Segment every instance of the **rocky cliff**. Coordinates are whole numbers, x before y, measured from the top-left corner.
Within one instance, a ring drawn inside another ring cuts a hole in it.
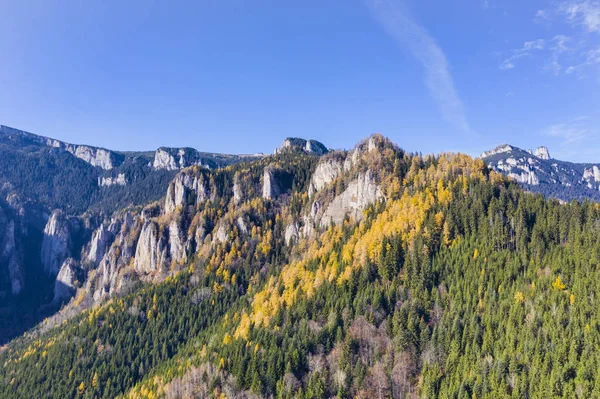
[[[328,151],[327,147],[321,143],[315,140],[308,140],[300,138],[286,138],[278,149],[275,150],[275,154],[283,153],[287,151],[298,151],[320,156],[326,154]]]
[[[52,213],[44,229],[44,233],[41,252],[42,265],[47,273],[52,274],[57,274],[62,264],[71,253],[71,224],[62,211],[58,210]]]
[[[20,240],[21,236],[19,233],[20,226],[0,208],[0,276],[4,273],[11,294],[16,295],[20,293],[23,288],[24,282],[24,274],[22,268],[23,254]]]

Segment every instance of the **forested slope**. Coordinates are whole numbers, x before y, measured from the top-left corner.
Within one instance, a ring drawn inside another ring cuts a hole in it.
[[[37,397],[134,398],[179,397],[396,398],[600,397],[598,281],[600,206],[587,202],[562,205],[525,192],[477,159],[451,154],[424,158],[406,153],[382,137],[373,137],[351,153],[326,155],[319,160],[303,154],[281,156],[275,161],[286,181],[286,194],[273,198],[250,194],[241,202],[227,186],[241,173],[251,180],[265,166],[239,165],[218,173],[216,198],[177,209],[174,217],[216,227],[243,214],[244,228],[234,224],[221,239],[207,238],[184,264],[174,265],[167,278],[156,284],[145,283],[49,330],[40,329],[10,343],[0,354],[0,397]],[[315,222],[318,215],[328,215],[329,204],[353,205],[364,195],[358,188],[348,201],[345,195],[369,175],[382,195],[363,211],[338,223],[334,217]],[[326,184],[318,184],[309,174],[321,170],[337,170]],[[287,234],[298,223],[305,234]],[[338,172],[338,157],[346,161]]]

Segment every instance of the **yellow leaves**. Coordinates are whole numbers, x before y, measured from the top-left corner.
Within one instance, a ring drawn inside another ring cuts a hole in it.
[[[249,316],[245,313],[244,313],[241,318],[240,322],[234,334],[234,338],[237,339],[247,339],[249,334],[249,330],[251,325],[251,321]]]
[[[569,298],[570,305],[574,305],[575,301],[575,297],[574,294],[571,294]]]
[[[591,331],[591,327],[590,327],[589,323],[585,325],[586,332],[590,333],[589,332]]]
[[[95,372],[93,377],[92,380],[92,386],[93,388],[97,388],[98,386],[98,376],[97,372]]]
[[[223,291],[224,289],[224,287],[220,284],[215,282],[213,285],[213,292],[215,293],[219,293]]]
[[[479,254],[479,250],[477,249],[475,249],[474,252],[473,256],[473,260],[476,260],[478,258]]]
[[[78,391],[79,395],[83,395],[85,392],[85,383],[83,382],[81,382],[78,388]]]
[[[223,358],[221,358],[219,362],[219,369],[223,369],[225,366],[225,359]]]
[[[558,275],[556,279],[552,284],[552,286],[555,290],[562,291],[566,289],[566,287],[564,283],[562,283],[560,275],[559,277]]]
[[[226,334],[223,339],[223,344],[228,345],[232,343],[232,336],[230,334]]]
[[[515,294],[514,298],[516,303],[523,303],[525,299],[523,292],[519,291],[518,290]]]

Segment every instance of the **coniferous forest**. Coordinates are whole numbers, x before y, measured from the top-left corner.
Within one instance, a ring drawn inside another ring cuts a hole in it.
[[[212,171],[196,170],[212,186],[212,197],[187,202],[169,215],[160,215],[160,226],[175,222],[190,230],[202,223],[208,234],[182,263],[173,263],[160,279],[142,279],[108,300],[86,305],[82,289],[65,307],[80,306],[81,312],[32,330],[0,349],[0,398],[261,398],[600,398],[600,205],[588,201],[563,204],[527,192],[505,177],[488,169],[483,161],[459,154],[424,156],[406,153],[388,140],[375,135],[373,148],[358,153],[356,163],[325,187],[313,192],[310,181],[318,165],[351,155],[340,151],[319,157],[296,151]],[[290,241],[285,228],[313,211],[315,201],[325,205],[344,193],[357,176],[371,173],[383,195],[356,216],[317,225],[314,231]],[[264,168],[276,167],[281,193],[276,199],[260,196]],[[214,239],[225,220],[231,222],[222,239]],[[241,201],[235,200],[233,181],[246,195]]]

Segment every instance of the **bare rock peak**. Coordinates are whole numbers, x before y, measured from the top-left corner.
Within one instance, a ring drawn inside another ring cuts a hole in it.
[[[282,144],[279,148],[275,150],[275,154],[282,153],[288,151],[301,151],[309,154],[318,155],[324,155],[329,151],[325,145],[318,141],[314,140],[307,140],[302,138],[290,137],[284,140]]]

